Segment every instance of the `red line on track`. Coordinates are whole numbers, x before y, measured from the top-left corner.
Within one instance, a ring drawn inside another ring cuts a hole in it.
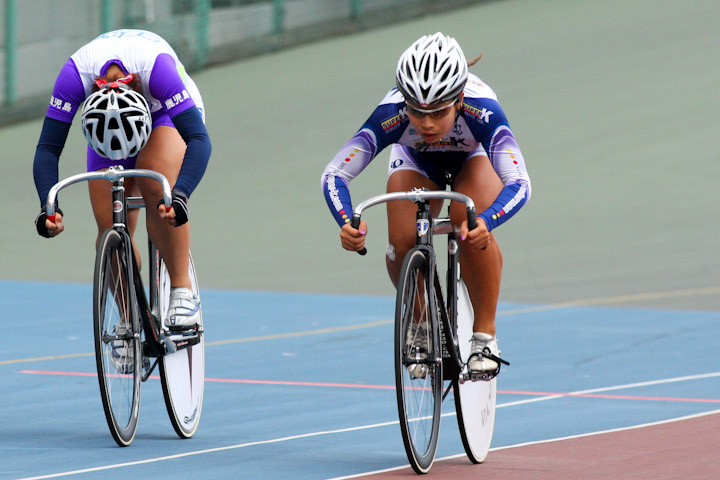
[[[720,399],[684,398],[625,395],[569,393],[529,391],[498,390],[499,394],[530,396],[548,396],[617,399],[659,401],[711,403],[720,403]],[[382,385],[354,384],[344,383],[312,382],[286,381],[239,379],[206,378],[205,382],[222,383],[231,383],[273,385],[302,386],[376,389],[394,390],[396,386]],[[50,375],[96,377],[96,373],[28,370],[23,370],[19,373]],[[158,379],[158,376],[151,376],[152,379]]]

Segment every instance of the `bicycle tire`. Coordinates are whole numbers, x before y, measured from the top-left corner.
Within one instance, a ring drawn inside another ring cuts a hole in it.
[[[99,386],[105,415],[111,434],[118,445],[127,446],[131,444],[136,434],[139,416],[141,377],[141,352],[140,329],[138,317],[138,307],[132,282],[132,268],[127,256],[126,246],[120,233],[109,228],[102,236],[97,250],[94,277],[93,299],[95,355]]]
[[[462,384],[457,377],[453,382],[454,397],[458,424],[464,449],[469,459],[474,463],[482,463],[486,458],[490,449],[494,428],[496,404],[497,384],[497,378],[486,381],[466,381]],[[461,356],[466,361],[470,354],[470,341],[473,331],[473,311],[464,282],[460,279],[457,285],[457,333]]]
[[[180,438],[187,439],[192,437],[198,428],[202,407],[204,391],[204,335],[200,334],[199,343],[162,356],[159,362],[159,371],[164,399],[170,421],[175,431]],[[170,294],[170,278],[165,263],[158,253],[159,262],[157,274],[158,309],[160,322],[166,315],[168,309]],[[190,254],[188,269],[194,293],[199,294],[199,289],[193,261]],[[200,328],[202,328],[202,312],[200,318]]]
[[[440,350],[440,335],[435,302],[430,300],[430,295],[435,295],[427,257],[423,251],[415,249],[407,254],[402,266],[398,284],[396,308],[395,335],[395,364],[397,401],[401,432],[406,453],[411,466],[418,473],[426,473],[431,467],[436,454],[440,425],[443,388],[442,361]],[[421,326],[417,328],[427,328],[427,336],[433,340],[429,343],[418,341],[410,329],[413,322]],[[423,360],[423,348],[427,352]]]

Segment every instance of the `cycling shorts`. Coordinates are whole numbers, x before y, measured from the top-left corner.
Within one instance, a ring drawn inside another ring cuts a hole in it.
[[[453,179],[458,174],[467,160],[477,156],[488,156],[481,144],[475,149],[469,152],[456,151],[442,152],[417,152],[404,145],[394,144],[391,149],[388,170],[388,177],[398,170],[411,170],[419,173],[434,182],[438,187],[443,188],[448,184],[447,179],[448,173]]]

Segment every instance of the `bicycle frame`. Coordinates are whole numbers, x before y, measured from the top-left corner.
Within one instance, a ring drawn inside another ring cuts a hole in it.
[[[427,256],[434,286],[438,296],[439,303],[433,294],[429,296],[431,311],[439,312],[444,378],[457,378],[465,366],[461,358],[455,330],[457,318],[457,292],[459,265],[459,250],[449,217],[433,219],[430,211],[429,200],[453,200],[466,204],[468,227],[471,231],[477,225],[475,205],[471,198],[461,193],[449,191],[429,191],[425,189],[414,189],[408,192],[394,192],[373,197],[357,205],[352,218],[352,228],[358,228],[362,212],[366,209],[377,204],[400,200],[409,200],[419,205],[416,215],[417,232],[415,249],[422,250]],[[434,234],[448,234],[447,296],[443,295],[437,270],[437,259],[433,244]],[[450,386],[442,397],[447,396]]]
[[[112,185],[113,224],[110,228],[116,230],[124,239],[126,258],[132,259],[131,266],[134,289],[132,289],[133,301],[138,305],[145,338],[143,345],[143,357],[156,357],[154,365],[143,365],[143,382],[147,379],[156,366],[160,356],[174,352],[180,347],[187,347],[195,344],[192,339],[180,342],[168,341],[160,325],[159,314],[148,300],[127,226],[128,216],[128,209],[141,208],[145,206],[142,197],[127,197],[123,179],[130,177],[141,177],[154,179],[162,184],[163,202],[169,209],[172,204],[170,187],[166,178],[159,173],[147,170],[124,169],[120,166],[113,166],[104,171],[82,173],[66,178],[52,187],[47,197],[46,212],[48,219],[55,221],[55,206],[59,191],[78,182],[100,179],[111,181]],[[149,239],[150,277],[150,300],[156,298],[159,261],[156,248]]]
[[[139,267],[139,262],[128,226],[128,209],[146,207],[143,197],[128,197],[123,180],[127,177],[145,177],[159,182],[162,186],[162,202],[171,209],[171,191],[167,179],[157,172],[138,169],[125,170],[117,165],[104,171],[83,173],[62,180],[51,189],[46,203],[46,216],[54,223],[58,191],[68,186],[82,181],[106,180],[111,182],[112,225],[100,236],[96,256],[93,292],[93,323],[96,364],[103,408],[110,432],[118,445],[124,447],[131,444],[137,431],[140,401],[140,386],[157,367],[166,408],[173,428],[181,439],[191,438],[196,431],[201,413],[204,387],[204,334],[201,311],[196,327],[184,330],[172,330],[163,326],[163,318],[171,308],[172,282],[168,269],[157,248],[149,237],[149,298],[146,293]],[[188,252],[188,273],[194,295],[200,295],[192,255]],[[128,315],[123,314],[122,308],[129,308]]]

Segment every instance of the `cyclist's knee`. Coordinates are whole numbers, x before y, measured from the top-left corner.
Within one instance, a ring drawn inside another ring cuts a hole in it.
[[[387,255],[389,260],[398,260],[401,262],[405,255],[415,244],[415,240],[413,235],[399,235],[391,233],[389,238]],[[391,259],[390,250],[392,250],[392,257]]]
[[[137,178],[138,184],[141,194],[146,201],[151,200],[158,201],[162,196],[162,189],[160,184],[156,181],[148,179],[143,179]]]

